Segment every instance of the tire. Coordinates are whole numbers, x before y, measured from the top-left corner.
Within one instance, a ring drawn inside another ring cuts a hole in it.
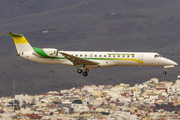
[[[82,69],[77,69],[77,71],[80,75],[82,73]]]
[[[83,76],[87,77],[86,76],[89,74],[87,72],[83,72]]]
[[[165,71],[163,71],[163,74],[167,74],[167,72]]]

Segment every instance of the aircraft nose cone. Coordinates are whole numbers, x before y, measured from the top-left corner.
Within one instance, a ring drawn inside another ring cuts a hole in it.
[[[174,64],[175,65],[177,66],[178,65],[175,61]]]
[[[175,65],[173,66],[179,65],[177,63],[171,60],[170,61],[168,58],[166,62],[171,65]]]

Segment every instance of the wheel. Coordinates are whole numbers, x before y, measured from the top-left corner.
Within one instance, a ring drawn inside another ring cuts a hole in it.
[[[163,71],[163,74],[167,74],[167,72],[165,71]]]
[[[83,72],[83,76],[87,76],[89,74],[87,72]]]
[[[82,69],[77,69],[77,71],[80,75],[82,73]]]

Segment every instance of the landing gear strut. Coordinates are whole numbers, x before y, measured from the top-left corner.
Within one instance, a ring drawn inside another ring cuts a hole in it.
[[[163,74],[167,74],[166,69],[165,67],[163,73]]]

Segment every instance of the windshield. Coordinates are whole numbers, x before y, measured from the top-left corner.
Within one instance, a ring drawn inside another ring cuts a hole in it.
[[[163,57],[159,54],[155,54],[154,58],[155,57],[156,58]]]

